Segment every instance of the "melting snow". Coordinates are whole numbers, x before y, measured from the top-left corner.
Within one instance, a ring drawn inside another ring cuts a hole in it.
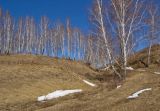
[[[126,67],[126,70],[135,70],[131,67]]]
[[[129,99],[133,99],[139,97],[139,93],[140,94],[146,91],[152,90],[152,88],[147,88],[142,90],[141,90],[135,93],[130,96],[126,97]]]
[[[160,72],[153,72],[156,74],[160,75]]]
[[[78,93],[78,92],[82,92],[82,90],[80,89],[77,89],[73,90],[58,90],[48,94],[49,95],[37,97],[39,98],[36,100],[40,101],[44,101],[49,100],[60,97],[65,96],[69,94]]]
[[[97,86],[96,85],[86,80],[84,80],[82,81],[89,85],[93,87]]]
[[[147,71],[143,69],[138,69],[138,71],[143,72]]]
[[[118,85],[117,88],[118,89],[122,86],[120,85]]]

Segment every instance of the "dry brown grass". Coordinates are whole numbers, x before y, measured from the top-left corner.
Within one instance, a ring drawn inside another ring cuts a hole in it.
[[[160,90],[160,79],[159,75],[156,75],[152,73],[146,72],[145,72],[134,71],[129,73],[132,75],[130,75],[120,89],[114,89],[109,91],[109,90],[105,88],[103,89],[98,89],[91,92],[83,92],[85,93],[75,97],[71,97],[68,99],[64,100],[60,100],[55,103],[49,107],[43,108],[36,111],[159,111],[160,107],[160,94],[159,96]],[[145,92],[141,94],[139,98],[131,100],[128,100],[127,97],[133,93],[142,89],[144,88],[152,88],[152,91]]]
[[[138,70],[130,71],[126,81],[125,81],[121,88],[117,89],[114,83],[113,76],[109,74],[102,73],[100,74],[92,70],[84,64],[80,62],[71,61],[63,59],[63,60],[52,58],[39,56],[27,55],[12,55],[10,56],[0,56],[0,110],[3,111],[159,111],[160,107],[160,75],[153,74],[153,72],[158,72],[160,71],[158,66],[153,64],[143,72],[139,72]],[[85,90],[81,93],[71,95],[46,102],[42,103],[36,101],[37,97],[59,89],[76,89],[79,88]],[[148,88],[150,87],[154,90],[142,93],[139,98],[131,100],[126,99],[128,96],[137,91],[144,88]],[[88,79],[97,84],[99,87],[93,88],[83,83],[81,79]]]
[[[143,68],[146,67],[138,61],[141,59],[143,62],[147,63],[148,55],[148,48],[146,48],[142,50],[137,53],[129,58],[128,62],[130,63],[128,64],[135,68],[141,68],[139,67]],[[151,50],[151,64],[158,64],[158,60],[160,63],[160,45],[154,45]]]
[[[97,73],[91,70],[91,69],[87,67],[83,64],[79,62],[72,61],[66,60],[61,60],[53,58],[39,56],[27,55],[12,55],[10,56],[0,56],[0,110],[4,111],[7,110],[13,111],[12,110],[18,111],[21,110],[25,110],[26,105],[30,103],[35,103],[37,97],[59,89],[79,89],[88,90],[92,89],[91,87],[83,83],[81,79],[83,79],[85,74],[86,73],[95,74]]]

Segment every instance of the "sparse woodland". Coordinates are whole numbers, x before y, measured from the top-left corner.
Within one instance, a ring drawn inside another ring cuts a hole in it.
[[[20,18],[16,20],[7,12],[0,10],[0,55],[7,54],[29,54],[44,55],[62,58],[66,58],[71,59],[80,60],[98,67],[103,66],[109,65],[114,71],[116,75],[120,78],[125,78],[126,73],[126,69],[128,62],[128,57],[138,50],[137,46],[141,46],[150,47],[148,53],[148,65],[150,62],[150,57],[152,45],[160,43],[160,15],[159,8],[154,1],[136,0],[94,0],[93,4],[90,10],[89,10],[90,30],[89,34],[83,33],[79,28],[75,28],[70,24],[72,23],[68,18],[65,24],[58,22],[53,22],[48,18],[44,16],[41,17],[40,22],[36,22],[33,17]],[[117,66],[124,70],[124,73],[122,74],[117,71]]]
[[[36,0],[21,1],[19,0],[0,0],[3,6],[0,10],[0,111],[160,111],[160,0]],[[88,24],[83,17],[79,17],[87,13]],[[64,21],[56,20],[50,19],[58,16]],[[41,15],[42,13],[47,14],[49,17]],[[62,18],[67,16],[65,15],[71,15],[67,18]],[[7,11],[7,6],[11,12]],[[30,13],[34,15],[34,17],[30,16]],[[86,8],[86,12],[82,9]],[[75,27],[76,23],[79,27]],[[29,14],[28,17],[24,15]]]

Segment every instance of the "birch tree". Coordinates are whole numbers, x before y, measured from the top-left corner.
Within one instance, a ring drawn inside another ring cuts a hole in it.
[[[0,7],[0,54],[4,53],[2,52],[3,50],[3,20],[2,9]]]
[[[104,8],[103,4],[104,5],[102,0],[96,0],[95,3],[95,4],[92,10],[91,15],[91,19],[93,24],[97,30],[96,34],[95,32],[96,36],[100,37],[101,40],[104,41],[105,45],[105,48],[107,53],[106,57],[107,56],[109,60],[109,63],[117,76],[120,78],[122,78],[120,74],[116,71],[116,69],[114,65],[114,59],[112,55],[111,47],[109,43],[110,42],[107,34],[107,30],[104,17]]]
[[[112,16],[112,21],[110,17],[111,22],[111,26],[113,30],[113,31],[118,38],[120,42],[121,55],[122,63],[124,71],[124,78],[126,75],[126,69],[128,61],[127,62],[128,52],[129,54],[128,48],[129,42],[132,36],[134,36],[134,34],[140,32],[140,30],[146,25],[143,22],[143,21],[145,17],[146,9],[144,5],[146,3],[142,0],[111,0],[111,8],[113,9]]]
[[[158,37],[160,26],[159,27],[160,23],[159,25],[160,20],[159,22],[160,17],[158,7],[152,2],[151,2],[148,7],[149,18],[147,22],[149,25],[149,30],[148,39],[149,43],[148,54],[148,58],[147,61],[149,66],[151,62],[150,57],[151,59],[151,52],[152,46],[154,43],[154,39],[155,41]]]
[[[67,38],[67,43],[68,51],[67,49],[68,53],[68,57],[70,58],[71,57],[71,53],[72,47],[71,49],[72,45],[71,43],[72,35],[72,31],[70,23],[70,20],[68,18],[67,21],[66,26],[67,24],[66,28]]]
[[[13,34],[14,24],[11,16],[8,11],[7,13],[6,11],[6,13],[3,19],[4,19],[3,21],[4,23],[3,24],[4,28],[3,26],[4,30],[4,39],[3,37],[4,41],[4,50],[5,54],[10,54],[12,50],[12,44]]]
[[[43,16],[44,17],[41,17],[40,25],[39,28],[40,26],[39,31],[40,35],[38,36],[40,36],[39,41],[40,39],[39,44],[39,52],[41,55],[45,55],[44,54],[46,50],[46,45],[48,34],[49,34],[48,29],[49,25],[49,21],[47,17]]]

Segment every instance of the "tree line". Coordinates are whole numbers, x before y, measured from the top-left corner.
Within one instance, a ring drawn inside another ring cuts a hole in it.
[[[42,16],[39,23],[36,23],[33,17],[18,18],[20,19],[16,21],[15,21],[13,17],[10,15],[8,11],[6,12],[2,12],[4,11],[0,10],[0,54],[34,54],[51,56],[58,57],[63,57],[73,59],[79,59],[84,60],[84,54],[86,50],[85,50],[87,46],[86,45],[87,38],[85,38],[82,32],[77,28],[72,28],[69,19],[66,20],[66,26],[60,22],[52,23],[46,16]]]

